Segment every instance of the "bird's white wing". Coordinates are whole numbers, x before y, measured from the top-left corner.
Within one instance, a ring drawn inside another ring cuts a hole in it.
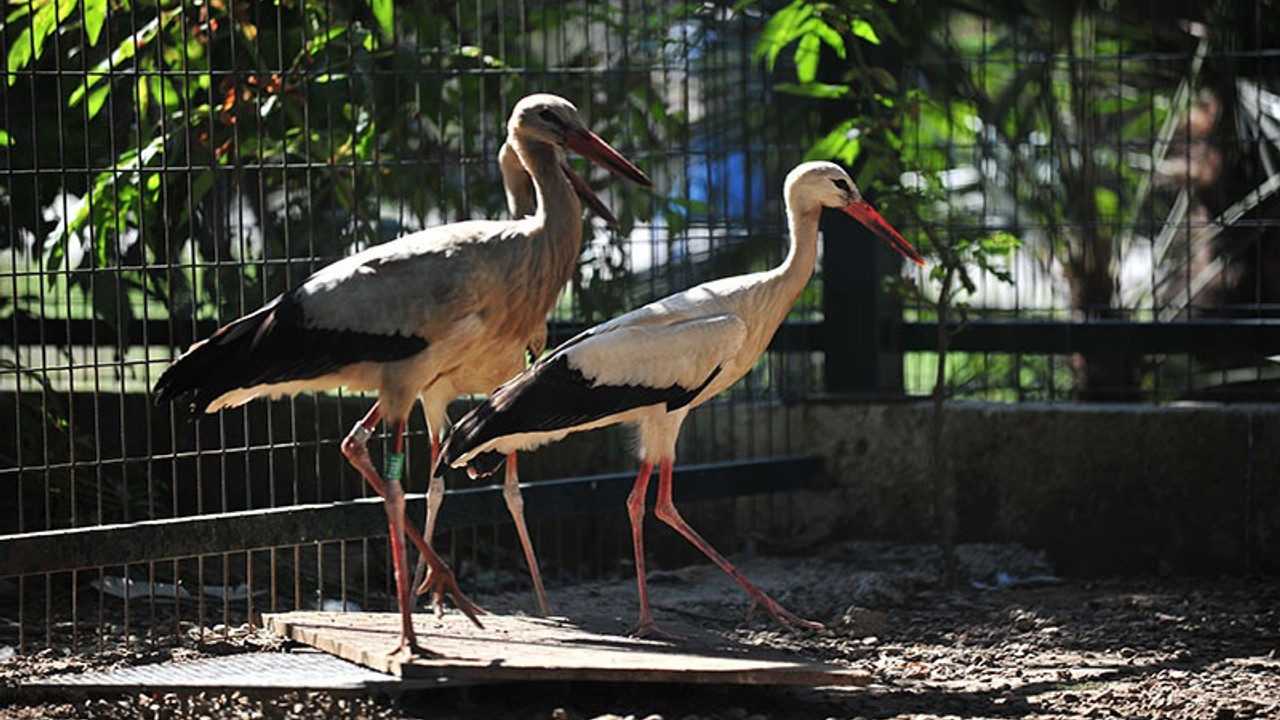
[[[660,406],[671,412],[687,406],[704,392],[743,345],[747,334],[744,321],[734,313],[712,315],[669,317],[666,323],[647,313],[629,323],[609,323],[582,333],[494,391],[486,401],[459,420],[441,452],[445,462],[454,465],[477,450],[506,438],[518,438],[529,448],[579,429],[595,427],[637,409]]]
[[[737,314],[721,314],[680,318],[670,322],[649,322],[615,325],[601,330],[564,349],[567,366],[578,371],[591,383],[598,386],[640,386],[654,388],[677,386],[688,389],[699,387],[707,381],[708,376],[737,354],[747,336],[747,326]]]

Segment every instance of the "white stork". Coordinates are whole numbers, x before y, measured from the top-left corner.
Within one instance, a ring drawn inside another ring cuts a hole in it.
[[[160,378],[155,389],[158,404],[191,393],[195,409],[210,413],[263,396],[275,397],[344,386],[354,390],[377,390],[379,400],[342,441],[342,453],[386,503],[402,628],[397,651],[419,651],[412,624],[412,592],[404,534],[421,550],[431,568],[424,587],[450,596],[475,623],[477,610],[461,592],[452,573],[405,517],[402,483],[405,424],[416,398],[421,397],[431,430],[445,427],[447,402],[459,394],[487,392],[523,368],[526,348],[545,342],[545,317],[571,272],[582,239],[581,205],[563,169],[565,146],[575,150],[620,175],[646,185],[649,178],[589,130],[572,104],[560,97],[542,94],[526,97],[516,104],[508,124],[508,138],[534,182],[537,210],[532,216],[506,221],[468,221],[426,229],[368,249],[328,265],[251,314],[227,324],[183,354]],[[380,475],[370,459],[366,442],[385,415],[392,430],[394,451],[386,459],[386,474]]]
[[[736,383],[754,365],[807,283],[815,267],[821,208],[838,208],[861,222],[912,261],[924,265],[922,256],[865,201],[846,172],[830,162],[813,162],[800,165],[787,176],[784,192],[791,238],[789,253],[781,265],[771,270],[716,280],[661,299],[577,335],[492,393],[488,400],[460,419],[441,451],[441,461],[479,475],[495,471],[497,455],[535,448],[576,432],[624,422],[638,427],[641,466],[627,504],[631,524],[641,613],[631,633],[641,635],[661,632],[652,618],[646,583],[642,525],[647,487],[654,463],[659,466],[659,487],[655,515],[683,535],[729,575],[779,623],[822,627],[792,614],[744,577],[682,518],[673,502],[672,469],[678,432],[689,411]]]
[[[541,616],[549,616],[549,606],[539,566],[525,520],[523,499],[519,484],[516,454],[508,455],[502,494],[520,540]],[[504,142],[499,150],[498,159],[510,216],[517,219],[535,215],[537,208],[537,197],[533,180],[511,142]],[[429,430],[431,446],[431,469],[436,467],[441,439],[447,427],[447,403],[453,399],[440,396],[424,397],[423,407]],[[436,525],[445,494],[444,474],[432,472],[428,486],[424,538],[428,545],[432,544]],[[618,221],[590,187],[568,164],[564,162],[562,169],[581,200],[612,227],[618,227]],[[429,569],[426,557],[420,556],[414,579],[418,594],[426,593],[429,588],[425,581]],[[546,334],[543,326],[543,332],[529,339],[528,350],[536,358],[545,349]],[[445,407],[436,407],[438,401],[444,401]],[[523,357],[518,367],[523,368]]]

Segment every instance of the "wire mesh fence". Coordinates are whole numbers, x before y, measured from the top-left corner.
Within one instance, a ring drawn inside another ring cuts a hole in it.
[[[1273,75],[1277,29],[1267,2],[1247,2],[1205,9],[1136,2],[1119,7],[971,4],[949,16],[947,37],[905,65],[920,89],[920,122],[909,125],[918,163],[902,175],[903,185],[941,202],[926,218],[962,254],[1007,232],[1021,247],[993,272],[976,273],[958,298],[968,305],[970,338],[956,337],[963,348],[948,360],[948,388],[959,395],[1008,400],[1276,400],[1277,343],[1275,266],[1277,121]],[[937,338],[919,338],[929,344],[908,355],[908,387],[923,389],[934,381]],[[936,319],[936,292],[908,312]],[[1020,336],[1013,343],[999,338],[1015,327]]]
[[[1280,32],[1264,0],[1226,8],[1165,10],[1154,1],[1060,16],[1015,4],[679,4],[662,2],[220,3],[116,6],[101,0],[24,0],[10,4],[1,35],[7,72],[0,100],[0,337],[0,410],[9,429],[0,440],[0,535],[26,540],[75,535],[56,571],[5,571],[3,642],[26,649],[66,641],[80,648],[236,625],[265,610],[392,605],[377,507],[337,446],[373,399],[340,391],[251,404],[192,422],[179,407],[152,407],[148,392],[178,351],[344,255],[408,232],[465,218],[506,216],[496,157],[511,106],[526,93],[551,90],[574,101],[595,130],[656,179],[654,193],[587,175],[620,220],[619,231],[590,216],[578,267],[553,316],[552,339],[706,279],[774,265],[785,252],[781,178],[806,155],[843,161],[885,216],[938,261],[927,271],[900,271],[869,243],[828,243],[816,276],[764,361],[723,399],[691,415],[681,439],[681,459],[701,464],[791,454],[793,429],[752,407],[831,394],[877,398],[933,392],[941,339],[949,346],[943,385],[948,396],[1005,400],[1123,399],[1161,402],[1191,398],[1276,399],[1275,173],[1280,107],[1270,83]],[[552,584],[629,573],[625,518],[592,505],[534,526]],[[439,540],[469,588],[523,587],[523,570],[508,522],[484,513],[454,521]],[[526,479],[632,471],[627,435],[607,432],[522,464]],[[732,524],[789,511],[785,496],[711,504],[705,520]],[[409,490],[425,486],[426,440],[420,420],[410,425]],[[352,521],[317,511],[307,542],[287,541],[303,508],[333,503]],[[228,530],[244,512],[267,531]],[[159,541],[129,540],[112,528],[143,529]],[[968,276],[946,275],[947,256],[963,261]],[[187,536],[215,532],[212,554]],[[827,236],[842,239],[848,229],[828,217]]]
[[[4,359],[0,381],[13,431],[5,440],[3,531],[11,538],[79,537],[60,557],[56,540],[43,547],[56,571],[18,573],[4,594],[11,623],[0,640],[25,650],[62,641],[82,650],[147,637],[225,630],[264,610],[389,605],[387,552],[375,514],[363,527],[335,529],[324,517],[302,532],[315,541],[284,543],[268,530],[184,550],[184,534],[217,531],[226,524],[175,522],[250,514],[265,528],[296,521],[268,511],[364,498],[369,490],[341,459],[337,444],[373,398],[334,393],[255,403],[193,422],[180,407],[151,407],[149,391],[178,350],[267,301],[336,257],[417,229],[469,217],[502,217],[504,197],[495,159],[511,105],[529,91],[553,91],[574,100],[595,130],[659,179],[664,196],[633,193],[588,175],[623,224],[615,233],[593,218],[574,281],[554,314],[560,324],[595,322],[695,281],[780,257],[783,226],[776,188],[797,143],[772,127],[767,109],[738,113],[748,96],[765,92],[764,76],[749,60],[760,17],[654,4],[464,3],[457,6],[301,3],[112,7],[89,1],[67,9],[38,0],[14,4],[3,30],[8,86],[4,98]],[[611,513],[591,508],[533,528],[552,585],[626,571],[620,502]],[[451,523],[448,504],[441,542],[469,589],[490,590],[527,583],[508,522]],[[726,459],[719,426],[737,421],[735,399],[690,423],[689,460]],[[630,469],[626,438],[606,433],[577,472]],[[417,420],[410,437],[410,491],[425,486],[425,431]],[[737,396],[758,400],[783,378],[766,367]],[[757,456],[786,452],[785,431],[748,452]],[[115,526],[146,530],[140,540],[94,530]],[[545,476],[536,457],[525,464],[526,478]],[[808,382],[804,373],[787,372],[787,382]]]

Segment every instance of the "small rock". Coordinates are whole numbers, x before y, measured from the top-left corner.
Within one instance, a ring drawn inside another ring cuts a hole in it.
[[[1028,632],[1034,629],[1035,625],[1035,616],[1029,613],[1019,611],[1012,617],[1012,624],[1015,630],[1021,632]]]
[[[854,605],[849,607],[842,616],[838,626],[841,631],[852,637],[864,637],[881,635],[887,633],[890,629],[890,622],[886,613],[865,608]]]

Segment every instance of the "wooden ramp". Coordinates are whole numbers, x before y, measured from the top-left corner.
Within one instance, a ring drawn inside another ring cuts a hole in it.
[[[599,631],[617,621],[576,621],[491,615],[481,617],[485,629],[478,629],[460,614],[413,616],[420,644],[439,655],[432,657],[401,658],[388,655],[398,640],[399,616],[393,613],[292,612],[264,616],[267,627],[276,633],[370,668],[409,680],[468,683],[563,680],[828,686],[869,684],[870,676],[865,672],[810,661],[767,649],[738,644],[693,625],[669,622],[664,628],[682,637],[673,641],[641,640]]]

